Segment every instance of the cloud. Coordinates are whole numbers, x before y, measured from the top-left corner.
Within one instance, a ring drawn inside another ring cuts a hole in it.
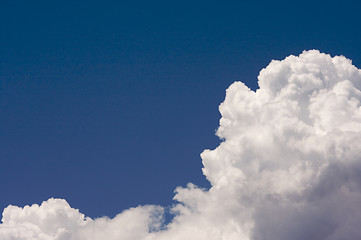
[[[109,240],[118,239],[130,240],[137,239],[143,239],[152,231],[158,230],[162,222],[163,208],[155,206],[143,206],[126,210],[112,219],[106,218],[100,218],[93,220],[84,216],[76,209],[71,208],[65,200],[52,198],[43,202],[40,206],[36,204],[22,208],[14,206],[10,206],[5,209],[3,213],[2,223],[0,229],[0,239],[3,240],[31,240],[54,240],[87,239],[105,239]]]
[[[259,88],[255,93],[241,82],[235,82],[227,90],[225,101],[219,107],[222,117],[216,134],[223,140],[215,150],[205,150],[201,155],[204,167],[203,173],[213,186],[208,190],[202,189],[190,184],[185,188],[178,187],[174,198],[177,202],[172,209],[174,220],[164,227],[163,220],[163,208],[159,206],[142,206],[126,210],[112,219],[106,218],[90,219],[69,206],[65,200],[57,199],[49,199],[40,206],[34,205],[22,208],[10,206],[5,209],[0,227],[0,240],[28,240],[32,239],[47,240],[119,239],[126,240],[186,240],[190,239],[205,240],[294,240],[315,239],[319,240],[360,239],[361,231],[361,71],[352,65],[351,61],[342,56],[331,57],[316,50],[302,52],[299,56],[290,56],[281,61],[273,61],[259,73]]]

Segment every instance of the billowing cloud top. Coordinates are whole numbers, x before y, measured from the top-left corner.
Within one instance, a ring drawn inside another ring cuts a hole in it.
[[[65,200],[57,199],[50,199],[41,205],[26,206],[22,208],[10,206],[4,210],[0,232],[0,240],[86,240],[92,239],[153,240],[303,240],[318,240],[361,239],[361,106],[361,71],[352,65],[351,61],[342,56],[335,57],[313,50],[304,52],[298,56],[290,56],[281,61],[272,61],[259,75],[259,88],[255,93],[240,82],[233,83],[227,90],[225,101],[219,107],[222,116],[217,134],[223,141],[215,150],[205,150],[201,155],[204,167],[203,171],[212,186],[209,190],[200,189],[191,184],[184,188],[177,188],[175,198],[177,202],[171,210],[175,216],[172,222],[164,226],[162,217],[164,209],[159,206],[142,206],[126,210],[112,219],[106,218],[90,219],[69,206]]]

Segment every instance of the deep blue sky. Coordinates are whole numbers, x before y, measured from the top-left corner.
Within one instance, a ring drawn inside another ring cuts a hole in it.
[[[361,68],[361,6],[354,1],[318,1],[236,1],[232,2],[218,1],[32,1],[1,0],[0,8],[0,210],[10,204],[19,205],[39,203],[51,197],[65,198],[71,205],[93,218],[104,215],[113,216],[126,208],[143,204],[171,205],[174,187],[191,182],[202,187],[209,186],[202,174],[199,154],[206,148],[215,148],[219,142],[214,133],[219,121],[218,105],[223,101],[225,90],[234,80],[241,80],[253,89],[257,88],[257,73],[273,59],[282,59],[291,54],[299,54],[305,49],[318,49],[333,55],[342,54],[351,59],[357,67]]]

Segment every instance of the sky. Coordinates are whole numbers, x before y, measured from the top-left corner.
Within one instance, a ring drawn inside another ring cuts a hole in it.
[[[272,59],[281,60],[292,54],[297,56],[305,50],[317,49],[332,56],[342,55],[351,60],[354,66],[361,68],[360,4],[355,1],[329,2],[288,2],[284,1],[228,2],[111,1],[51,1],[22,2],[17,0],[0,2],[0,164],[0,209],[5,209],[9,204],[22,207],[54,198],[64,199],[73,208],[92,218],[106,216],[113,217],[131,207],[148,205],[172,206],[175,189],[179,186],[176,198],[187,206],[187,194],[210,194],[186,184],[190,182],[201,188],[223,188],[217,176],[233,176],[233,171],[224,173],[205,149],[215,149],[225,141],[232,142],[234,137],[221,130],[228,123],[220,120],[229,118],[227,109],[217,108],[225,100],[227,88],[243,92],[243,87],[229,87],[234,81],[241,81],[252,90],[258,89],[258,76],[264,76],[264,91],[276,92],[267,82],[273,82],[274,86],[285,86],[281,81],[272,80],[272,74],[260,75],[260,71],[268,66],[277,74],[280,68],[269,65]],[[333,129],[331,110],[318,109],[316,99],[313,108],[327,112],[313,126],[325,130]],[[250,119],[231,131],[245,131],[253,124]],[[242,145],[251,142],[257,133],[250,131]],[[270,226],[261,221],[255,228],[267,232]],[[297,218],[286,209],[281,209],[289,220]],[[241,113],[237,122],[246,117],[255,120],[260,118]],[[317,62],[320,69],[328,69],[326,56],[324,62]],[[244,174],[250,179],[257,175],[244,169]],[[290,235],[277,228],[277,237]],[[139,214],[155,209],[139,207]],[[318,55],[307,55],[306,60],[312,62]],[[48,204],[58,204],[67,208],[61,200],[52,202]],[[261,234],[254,233],[253,239],[263,239]],[[347,144],[351,136],[341,134]],[[344,195],[335,193],[335,199],[343,199]],[[350,110],[345,116],[359,116]],[[255,190],[264,183],[255,181]],[[342,74],[334,83],[345,80]],[[344,117],[334,124],[347,122]],[[245,150],[246,156],[252,159],[253,155]],[[184,212],[179,222],[186,222]],[[242,161],[238,166],[247,170]],[[216,150],[226,155],[228,150]],[[237,109],[231,103],[228,109]],[[349,129],[345,124],[340,131]],[[351,118],[356,124],[359,118]],[[306,65],[305,69],[315,75]],[[232,90],[226,96],[232,97]],[[272,117],[264,113],[266,119]],[[357,146],[351,149],[357,152]]]

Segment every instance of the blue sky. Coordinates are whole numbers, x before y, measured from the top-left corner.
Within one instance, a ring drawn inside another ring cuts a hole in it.
[[[202,165],[199,155],[205,148],[214,148],[220,143],[215,134],[219,119],[218,106],[224,99],[226,88],[237,79],[245,82],[251,89],[257,89],[257,73],[273,59],[282,59],[291,54],[300,54],[303,50],[316,49],[334,55],[342,54],[353,60],[354,66],[361,67],[360,5],[352,2],[271,1],[247,2],[135,1],[131,2],[119,1],[38,1],[34,2],[2,1],[0,5],[0,25],[1,29],[0,48],[0,210],[10,204],[22,206],[26,204],[39,203],[51,197],[65,198],[74,207],[92,217],[113,216],[124,209],[141,204],[170,205],[175,187],[191,182],[202,187],[210,186],[201,172]]]

